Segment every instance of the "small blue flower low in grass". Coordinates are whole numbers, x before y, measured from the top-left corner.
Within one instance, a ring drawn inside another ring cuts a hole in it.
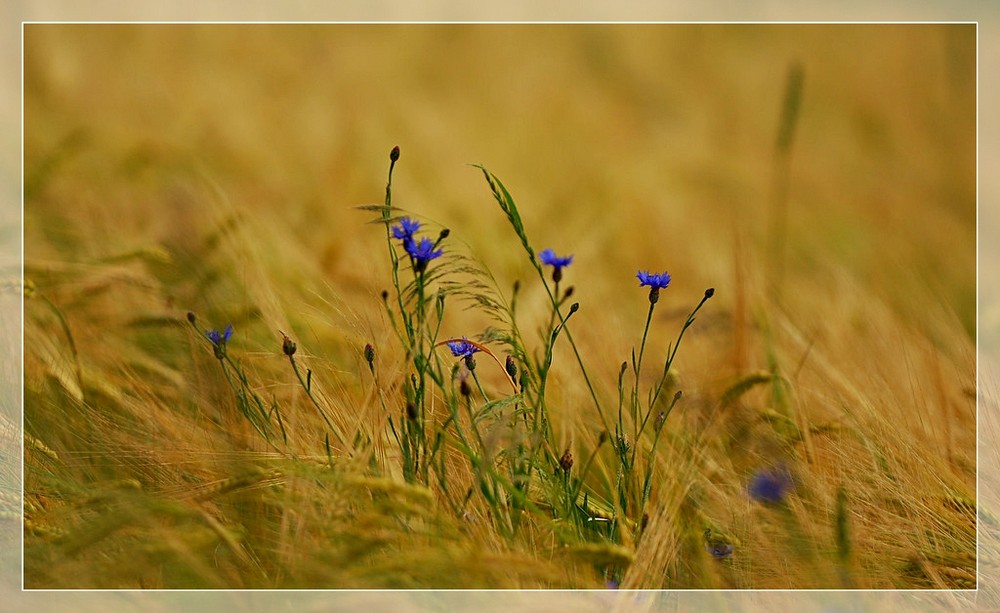
[[[447,343],[447,345],[455,357],[468,357],[479,351],[478,347],[464,338],[460,341],[451,341]]]
[[[724,559],[732,555],[734,548],[732,544],[728,543],[718,543],[709,545],[709,552],[715,559]]]
[[[763,503],[776,504],[782,501],[792,486],[792,480],[787,470],[783,465],[775,468],[761,470],[754,474],[748,486],[748,492],[753,499]]]
[[[555,283],[559,283],[562,277],[562,268],[569,266],[573,260],[573,255],[562,257],[557,256],[552,249],[545,249],[538,254],[539,260],[544,264],[554,267],[552,279]]]
[[[232,336],[233,330],[230,323],[221,334],[217,329],[210,330],[205,333],[207,338],[213,343],[213,347],[216,359],[223,359],[225,355],[225,346]]]
[[[394,238],[401,240],[405,243],[412,242],[414,234],[422,227],[420,222],[409,217],[404,217],[399,220],[399,224],[392,226],[392,233]]]
[[[433,259],[440,257],[443,253],[443,250],[434,250],[435,244],[431,239],[424,237],[418,243],[412,239],[404,242],[404,247],[407,252],[414,260],[414,269],[419,272],[425,270],[428,262]]]
[[[207,337],[214,345],[219,346],[225,345],[230,339],[233,332],[232,325],[228,325],[222,333],[214,329],[206,332]]]
[[[705,549],[714,559],[724,559],[730,557],[734,551],[734,546],[722,535],[714,535],[711,529],[706,529],[704,534],[705,540]]]

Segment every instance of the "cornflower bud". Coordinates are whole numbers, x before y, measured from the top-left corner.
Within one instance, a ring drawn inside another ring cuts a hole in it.
[[[511,355],[506,356],[505,368],[507,373],[511,378],[512,380],[516,380],[517,371],[517,367],[516,363],[514,359]]]
[[[559,461],[559,465],[564,472],[568,473],[573,465],[573,457],[568,447],[562,456]]]
[[[296,351],[297,347],[296,343],[293,340],[283,333],[282,334],[283,338],[282,349],[284,354],[289,357],[293,356]]]

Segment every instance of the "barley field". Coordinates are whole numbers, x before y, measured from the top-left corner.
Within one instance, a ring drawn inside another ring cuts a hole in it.
[[[939,590],[940,603],[967,603],[977,586],[976,319],[976,25],[28,25],[24,28],[24,587],[28,589],[202,590],[407,589],[591,590],[589,606],[638,590],[692,590],[690,598],[724,598],[725,590]]]

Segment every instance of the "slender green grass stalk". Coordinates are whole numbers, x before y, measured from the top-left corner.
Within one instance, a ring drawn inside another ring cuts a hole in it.
[[[507,217],[509,222],[529,257],[529,260],[541,279],[550,301],[559,316],[559,306],[558,301],[546,282],[544,273],[531,246],[515,203],[509,192],[498,178],[481,165],[473,165],[482,172],[496,200]],[[608,425],[598,397],[571,333],[566,329],[566,336],[572,348],[586,385],[593,401],[597,416],[606,430],[610,429]]]
[[[855,585],[850,566],[852,551],[852,546],[848,513],[848,495],[845,487],[841,485],[837,491],[835,517],[835,538],[837,546],[837,556],[841,582],[844,588],[850,589]]]
[[[773,157],[773,168],[771,206],[771,215],[768,244],[771,248],[771,286],[772,296],[779,297],[785,273],[785,253],[787,240],[788,190],[790,171],[791,151],[802,100],[804,73],[802,65],[796,62],[790,65],[787,72],[784,96]]]
[[[241,412],[253,428],[257,431],[267,444],[280,453],[285,453],[271,441],[270,426],[270,415],[275,413],[276,409],[272,407],[271,411],[267,410],[262,399],[251,387],[248,379],[242,367],[231,359],[227,351],[227,343],[232,333],[231,325],[222,333],[216,330],[205,331],[199,328],[196,317],[193,313],[188,313],[187,318],[190,324],[198,333],[200,337],[204,339],[212,346],[214,354],[220,365],[227,383],[233,391],[237,401],[237,405]],[[283,438],[287,438],[281,425]]]
[[[333,425],[323,408],[313,394],[311,383],[311,375],[308,382],[303,379],[301,372],[293,355],[289,354],[287,356],[292,369],[297,379],[302,387],[305,391],[307,396],[327,425],[328,431],[336,435],[340,443],[346,447],[348,447],[346,439],[341,431]]]

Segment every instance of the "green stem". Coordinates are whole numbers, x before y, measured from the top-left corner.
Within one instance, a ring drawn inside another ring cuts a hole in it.
[[[654,406],[661,392],[683,336],[686,331],[694,322],[696,314],[704,304],[714,293],[706,292],[702,299],[699,303],[689,315],[677,338],[672,351],[664,367],[663,375],[649,404],[649,411]]]
[[[644,354],[644,350],[653,313],[655,307],[655,303],[650,301],[648,312],[641,343],[639,355],[637,361],[633,362],[635,381],[632,395],[631,412],[632,412],[633,426],[635,429],[637,422],[639,400],[638,399],[638,393],[640,378],[641,367]],[[638,441],[638,430],[636,430],[636,441]]]

